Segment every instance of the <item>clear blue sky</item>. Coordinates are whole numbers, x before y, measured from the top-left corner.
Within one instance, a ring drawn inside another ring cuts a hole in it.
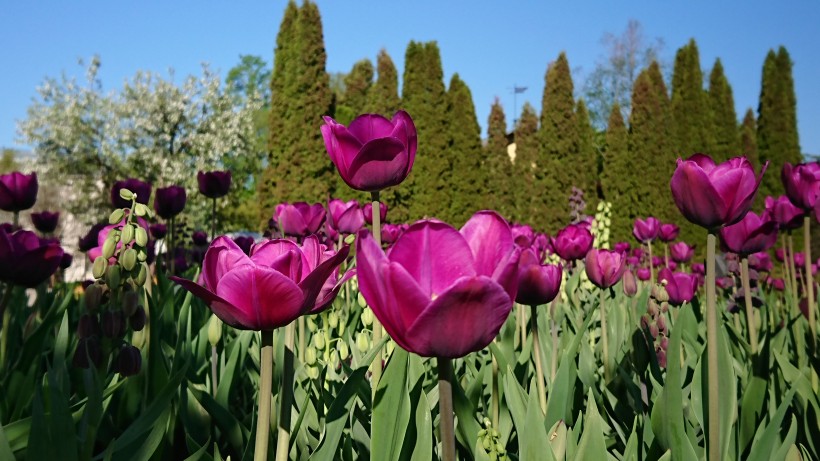
[[[693,36],[699,45],[702,68],[710,69],[716,57],[720,57],[733,90],[739,118],[748,107],[757,108],[763,60],[768,50],[784,44],[793,58],[800,141],[803,153],[820,154],[820,3],[816,0],[781,2],[751,0],[674,2],[668,1],[508,1],[417,0],[410,2],[375,0],[318,0],[324,27],[328,72],[348,71],[356,60],[366,57],[374,59],[379,49],[386,48],[402,72],[405,47],[410,40],[437,40],[440,46],[446,81],[457,71],[472,90],[480,124],[485,128],[491,102],[500,96],[510,121],[513,103],[511,87],[516,84],[530,89],[518,98],[518,110],[526,99],[539,109],[546,65],[566,50],[578,89],[605,51],[600,39],[605,32],[621,34],[630,18],[641,22],[646,38],[662,38],[665,44],[663,58],[672,63],[675,51]],[[173,67],[177,78],[200,71],[200,63],[207,62],[224,76],[242,54],[260,55],[271,63],[276,35],[286,1],[175,1],[169,2],[55,1],[26,1],[0,0],[0,60],[5,67],[0,74],[0,147],[24,147],[16,143],[16,120],[23,118],[36,88],[46,76],[58,76],[63,72],[83,78],[77,59],[99,54],[102,61],[100,76],[106,89],[116,89],[139,69],[164,72]]]

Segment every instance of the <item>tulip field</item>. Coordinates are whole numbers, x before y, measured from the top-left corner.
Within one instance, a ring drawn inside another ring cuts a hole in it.
[[[360,194],[360,200],[279,204],[262,237],[217,235],[217,226],[191,233],[176,222],[185,209],[186,189],[175,186],[155,189],[136,179],[123,180],[111,191],[112,211],[79,242],[88,267],[86,282],[64,282],[61,271],[68,253],[49,235],[60,215],[41,213],[23,222],[18,215],[34,205],[38,191],[37,175],[16,172],[0,176],[0,209],[13,213],[14,221],[0,226],[0,460],[457,460],[820,460],[820,358],[818,354],[816,265],[810,250],[810,231],[820,213],[820,163],[787,164],[782,171],[756,171],[743,156],[718,164],[702,153],[679,161],[667,189],[685,220],[704,228],[708,237],[702,242],[680,242],[678,225],[648,216],[635,219],[631,242],[608,242],[609,206],[602,202],[595,217],[570,222],[552,237],[490,210],[478,210],[460,229],[435,219],[393,223],[382,190],[399,187],[412,170],[418,142],[412,116],[401,110],[391,119],[366,113],[345,126],[328,117],[321,129],[327,152],[345,183]],[[217,203],[231,186],[230,171],[198,172],[198,193]],[[762,199],[766,209],[752,209],[762,176],[781,173],[787,195]],[[793,236],[804,236],[798,249]]]

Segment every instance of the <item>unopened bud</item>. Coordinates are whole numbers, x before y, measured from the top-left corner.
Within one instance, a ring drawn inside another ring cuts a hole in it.
[[[368,306],[367,305],[366,301],[361,293],[360,291],[357,295],[357,302],[360,308],[365,308]]]
[[[362,323],[366,326],[370,326],[373,322],[373,315],[372,310],[368,309],[370,308],[365,308],[362,313],[361,316]]]
[[[132,200],[132,199],[135,195],[134,193],[129,190],[125,188],[121,188],[119,192],[120,197],[125,200]]]
[[[106,272],[106,281],[110,288],[114,289],[119,287],[121,279],[120,275],[120,267],[116,265],[112,265],[114,266],[110,266]]]
[[[144,227],[138,226],[135,231],[135,239],[138,246],[145,247],[148,242],[148,234]]]
[[[127,248],[120,259],[120,261],[123,267],[126,271],[131,271],[135,266],[137,262],[137,251],[132,248]]]
[[[85,291],[84,300],[86,308],[89,312],[96,312],[100,305],[102,297],[102,288],[97,284],[95,283],[88,286]],[[102,268],[104,274],[105,265],[103,269]],[[102,259],[98,257],[97,259]],[[96,259],[95,264],[96,266]]]
[[[328,321],[330,328],[336,328],[339,322],[339,316],[335,312],[331,312],[328,317]]]
[[[653,317],[657,316],[660,310],[660,309],[657,303],[654,299],[650,299],[649,298],[647,311],[649,315]]]
[[[146,323],[146,317],[145,310],[141,306],[137,308],[134,314],[129,317],[129,323],[133,331],[141,331],[144,327]]]
[[[124,293],[122,303],[122,309],[125,315],[129,317],[133,315],[136,311],[138,307],[139,303],[139,294],[133,290],[129,290]]]
[[[134,207],[135,211],[135,214],[140,217],[144,217],[150,213],[149,208],[143,204],[139,203]]]
[[[312,317],[308,317],[307,320],[307,327],[310,332],[315,332],[319,329],[318,328],[315,322]]]
[[[339,356],[341,360],[345,360],[348,358],[349,354],[349,350],[347,344],[344,342],[340,342],[338,348],[338,350]]]
[[[305,353],[305,363],[309,365],[313,365],[316,363],[317,359],[316,352],[315,348],[311,347],[307,347]]]
[[[107,238],[104,242],[102,248],[102,257],[106,260],[112,257],[116,250],[117,245],[117,241],[113,238]]]
[[[116,209],[110,214],[109,219],[109,224],[116,224],[123,220],[124,215],[124,211],[121,209]]]
[[[107,259],[102,256],[98,256],[94,261],[92,268],[92,274],[96,279],[100,279],[105,275],[108,264]]]
[[[116,311],[107,311],[102,314],[102,331],[104,336],[111,338],[118,338],[123,336],[125,332],[125,320],[120,309]]]
[[[120,241],[125,245],[129,244],[134,238],[135,226],[131,224],[127,224],[123,227],[121,236]]]
[[[101,332],[99,323],[96,315],[84,314],[79,320],[77,330],[77,334],[79,338],[87,338],[99,335]]]
[[[320,333],[313,336],[313,342],[314,346],[318,349],[323,350],[325,345],[325,340],[324,336],[320,331]]]
[[[362,353],[368,352],[369,347],[369,342],[367,336],[362,332],[358,332],[356,339],[356,345],[358,350]]]
[[[222,335],[222,321],[215,315],[213,313],[209,321],[208,334],[208,340],[212,347],[216,347],[220,340]]]
[[[668,293],[665,288],[666,280],[662,281],[662,285],[658,285],[657,293],[655,297],[655,299],[659,302],[665,302],[669,300],[669,296]]]
[[[138,286],[144,286],[147,280],[148,274],[148,267],[146,263],[142,261],[141,265],[140,270],[135,281]]]
[[[140,350],[133,346],[129,345],[122,348],[119,352],[116,362],[116,371],[122,376],[126,377],[136,375],[141,370],[141,355]]]

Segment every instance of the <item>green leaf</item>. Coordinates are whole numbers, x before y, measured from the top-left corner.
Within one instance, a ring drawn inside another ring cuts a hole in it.
[[[405,434],[410,417],[410,403],[407,388],[408,353],[398,346],[394,351],[377,388],[373,409],[371,432],[371,449],[370,456],[372,461],[393,460],[399,459]]]
[[[571,421],[573,416],[572,413],[572,400],[576,378],[576,357],[579,345],[592,320],[592,316],[588,315],[581,329],[576,333],[569,346],[563,353],[561,362],[556,373],[556,377],[549,390],[545,423],[545,427],[550,427],[560,420]]]
[[[771,458],[772,461],[782,461],[786,459],[794,444],[796,438],[797,428],[798,424],[796,418],[793,414],[791,420],[790,428],[779,449],[775,452]]]
[[[740,452],[743,452],[753,438],[759,422],[766,396],[766,380],[754,375],[750,380],[743,393],[740,406],[739,445]]]
[[[421,386],[419,386],[419,398],[417,402],[414,402],[416,406],[415,411],[416,443],[411,457],[411,461],[431,461],[433,456],[433,447],[432,418],[429,403],[426,394]]]
[[[536,386],[532,384],[530,391],[526,413],[525,425],[521,428],[516,428],[519,432],[520,456],[519,460],[526,461],[554,461],[552,449],[549,444],[545,426],[544,425],[544,417],[541,412]]]
[[[472,452],[474,445],[472,442],[477,439],[480,426],[476,418],[477,412],[475,408],[466,396],[460,385],[459,380],[455,379],[452,387],[454,412],[458,422],[455,429],[457,438],[465,448],[471,451],[471,455],[476,456]]]
[[[339,444],[351,408],[356,399],[357,392],[357,388],[367,383],[366,377],[367,367],[360,367],[348,376],[347,380],[334,398],[325,418],[324,434],[316,451],[312,453],[309,459],[320,461],[333,461],[336,457]]]
[[[163,440],[171,412],[170,406],[167,406],[159,417],[155,420],[151,431],[147,437],[138,442],[138,447],[129,459],[133,461],[149,461],[153,456]]]
[[[206,392],[189,387],[190,392],[212,417],[216,425],[223,433],[232,448],[237,452],[241,452],[244,446],[244,439],[250,435],[248,430],[241,425],[229,408],[221,406],[211,395]]]
[[[604,430],[603,423],[599,414],[592,390],[590,389],[587,396],[587,411],[584,420],[584,429],[579,442],[575,457],[575,459],[584,460],[604,460],[608,459],[608,454],[606,448],[606,442],[603,434]]]
[[[765,461],[770,459],[772,452],[777,444],[784,417],[792,402],[796,389],[792,388],[788,393],[765,428],[759,427],[747,461]]]

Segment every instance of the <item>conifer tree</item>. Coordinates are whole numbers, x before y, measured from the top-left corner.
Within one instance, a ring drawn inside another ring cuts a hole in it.
[[[377,79],[368,93],[366,109],[365,112],[370,113],[377,113],[389,118],[399,109],[401,104],[398,92],[398,76],[396,68],[391,58],[385,49],[381,49],[377,57]]]
[[[573,85],[566,55],[562,52],[556,61],[549,66],[545,78],[545,87],[542,100],[542,108],[539,132],[542,144],[536,170],[536,188],[539,192],[541,209],[533,223],[542,230],[556,232],[569,221],[569,197],[571,188],[575,186],[587,190],[588,172],[584,170],[579,161],[579,140],[573,93]]]
[[[699,61],[699,54],[696,42],[692,38],[689,43],[677,51],[672,81],[671,111],[674,143],[672,147],[680,156],[687,157],[698,152],[710,153],[713,149],[714,143],[714,137],[712,133],[712,117],[707,94],[703,89],[703,77]]]
[[[632,227],[630,212],[638,198],[636,193],[644,176],[640,174],[635,174],[634,160],[630,157],[628,132],[623,119],[620,107],[617,103],[613,107],[609,119],[606,134],[606,147],[603,154],[603,168],[601,172],[601,184],[604,200],[612,204],[610,235],[612,241],[629,241]]]
[[[754,167],[756,172],[760,170],[760,162],[758,154],[757,141],[756,137],[757,127],[755,116],[752,108],[748,108],[741,124],[739,136],[740,140],[740,150],[739,155],[743,155],[747,157]],[[760,197],[762,194],[758,194]]]
[[[369,59],[362,59],[354,64],[353,68],[344,78],[344,85],[345,89],[342,101],[340,101],[335,114],[335,119],[340,123],[347,125],[355,117],[365,112],[368,95],[373,83],[374,71],[372,63]],[[343,108],[343,114],[340,113],[339,107]]]
[[[731,86],[724,74],[722,62],[717,58],[710,74],[709,87],[709,98],[713,119],[713,129],[715,144],[710,154],[716,162],[722,162],[740,154],[740,149],[737,119]]]
[[[589,113],[584,99],[578,99],[575,110],[578,127],[578,157],[577,162],[581,173],[582,183],[576,186],[585,191],[585,199],[590,209],[594,209],[597,205],[597,200],[599,181],[599,152],[596,140],[596,132],[591,123]]]
[[[515,214],[511,217],[514,221],[528,224],[543,232],[545,227],[544,192],[538,188],[536,172],[543,167],[537,163],[542,160],[540,155],[541,143],[538,131],[538,116],[535,110],[529,103],[525,103],[515,129],[515,157],[513,163],[513,170],[512,185],[515,204]]]
[[[515,180],[512,173],[512,164],[508,152],[507,126],[504,111],[497,97],[491,107],[488,123],[488,137],[484,149],[484,167],[487,177],[487,188],[483,195],[483,202],[509,220],[513,218],[514,212],[513,184]]]
[[[470,90],[456,72],[451,79],[447,95],[447,114],[449,137],[449,145],[446,153],[452,166],[452,172],[450,180],[451,197],[450,210],[451,224],[459,227],[477,211],[488,206],[481,199],[487,188],[488,178],[482,160],[481,130],[476,115],[475,108]]]

